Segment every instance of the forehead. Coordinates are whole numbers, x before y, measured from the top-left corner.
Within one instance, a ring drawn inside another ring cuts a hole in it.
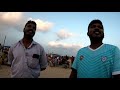
[[[95,25],[96,26],[103,26],[99,23],[94,23],[92,24],[91,25],[91,26]]]
[[[31,23],[27,23],[26,26],[35,26],[35,24]]]

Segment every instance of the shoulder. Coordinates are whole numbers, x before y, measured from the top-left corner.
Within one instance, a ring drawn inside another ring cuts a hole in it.
[[[88,49],[88,46],[81,48],[77,51],[79,52],[84,51]]]
[[[34,42],[35,44],[39,49],[44,50],[43,46],[37,42],[35,40]]]
[[[80,53],[81,54],[87,51],[88,50],[88,46],[80,48],[77,52],[77,55],[78,57]]]
[[[117,48],[118,50],[118,47],[114,45],[110,44],[104,44],[104,45],[106,48],[115,49]]]
[[[110,47],[117,47],[115,45],[109,44],[104,44],[105,46]]]
[[[120,50],[117,46],[109,44],[105,44],[104,46],[106,50],[111,51],[113,53],[120,53]]]
[[[19,41],[17,42],[10,46],[12,47],[9,48],[13,49],[20,43]]]

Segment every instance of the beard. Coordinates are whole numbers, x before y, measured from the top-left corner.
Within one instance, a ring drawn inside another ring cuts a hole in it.
[[[33,39],[33,38],[35,34],[36,33],[30,34],[28,34],[24,32],[24,36],[28,39]]]
[[[104,37],[104,35],[100,36],[102,37],[95,37],[89,36],[90,40],[93,41],[102,41]]]

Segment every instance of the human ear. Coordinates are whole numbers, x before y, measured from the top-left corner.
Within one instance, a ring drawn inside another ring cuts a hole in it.
[[[89,32],[87,32],[88,37],[89,36]]]
[[[25,29],[25,27],[23,30],[24,33]]]

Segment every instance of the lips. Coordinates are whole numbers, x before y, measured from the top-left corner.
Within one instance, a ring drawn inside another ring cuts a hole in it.
[[[101,32],[96,31],[93,33],[97,34],[101,34]]]
[[[26,32],[26,35],[28,35],[32,36],[36,33],[32,30],[26,30],[25,34]]]
[[[34,32],[30,30],[30,31],[27,32],[32,33]]]
[[[30,30],[26,30],[26,32],[31,34],[35,32],[33,30],[29,29]]]
[[[99,34],[100,34],[102,33],[98,30],[100,29],[96,29],[95,28],[94,33],[98,35]]]

